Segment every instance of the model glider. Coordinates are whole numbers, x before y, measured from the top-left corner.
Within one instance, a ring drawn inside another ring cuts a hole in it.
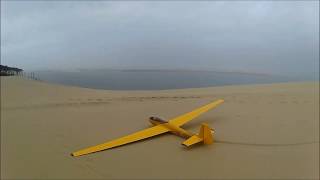
[[[99,145],[94,146],[81,150],[72,153],[71,156],[79,156],[104,150],[112,148],[130,143],[165,133],[169,132],[177,135],[187,139],[182,144],[189,147],[190,146],[197,143],[202,142],[205,144],[213,144],[213,129],[208,126],[207,124],[203,123],[200,128],[199,134],[194,134],[185,130],[181,128],[181,126],[197,117],[202,114],[224,102],[225,101],[221,99],[213,102],[194,110],[190,112],[177,117],[168,121],[166,121],[156,117],[150,117],[150,121],[154,126],[150,128],[113,140]]]

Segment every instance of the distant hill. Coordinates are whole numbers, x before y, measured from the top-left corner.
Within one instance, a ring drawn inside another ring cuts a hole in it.
[[[4,66],[6,65],[0,65],[0,76],[6,76],[17,75],[22,72],[23,72],[23,69],[18,68],[14,67]]]

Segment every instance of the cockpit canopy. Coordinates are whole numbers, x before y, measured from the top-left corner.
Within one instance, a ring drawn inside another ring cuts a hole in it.
[[[149,121],[153,124],[157,125],[158,124],[163,124],[168,122],[158,117],[155,117],[153,116],[149,118]]]

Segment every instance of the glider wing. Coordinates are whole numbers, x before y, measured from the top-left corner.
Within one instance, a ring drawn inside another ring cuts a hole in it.
[[[215,101],[211,103],[201,107],[190,112],[182,115],[170,120],[169,123],[170,123],[177,126],[181,126],[186,123],[190,121],[203,113],[204,113],[213,108],[214,108],[220,104],[224,102],[225,101],[221,99],[216,101]]]
[[[79,156],[104,150],[119,146],[137,141],[144,139],[164,133],[170,131],[169,129],[162,125],[158,125],[141,131],[139,131],[130,135],[125,136],[118,139],[113,140],[99,145],[94,146],[81,150],[72,153],[71,155],[74,156]]]

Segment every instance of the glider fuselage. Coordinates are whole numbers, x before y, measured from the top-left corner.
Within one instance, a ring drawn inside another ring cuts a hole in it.
[[[187,131],[182,128],[181,128],[178,126],[174,125],[169,122],[157,117],[150,117],[149,120],[151,124],[156,125],[162,124],[171,130],[170,132],[176,135],[180,136],[184,138],[188,138],[194,135],[193,133]]]

